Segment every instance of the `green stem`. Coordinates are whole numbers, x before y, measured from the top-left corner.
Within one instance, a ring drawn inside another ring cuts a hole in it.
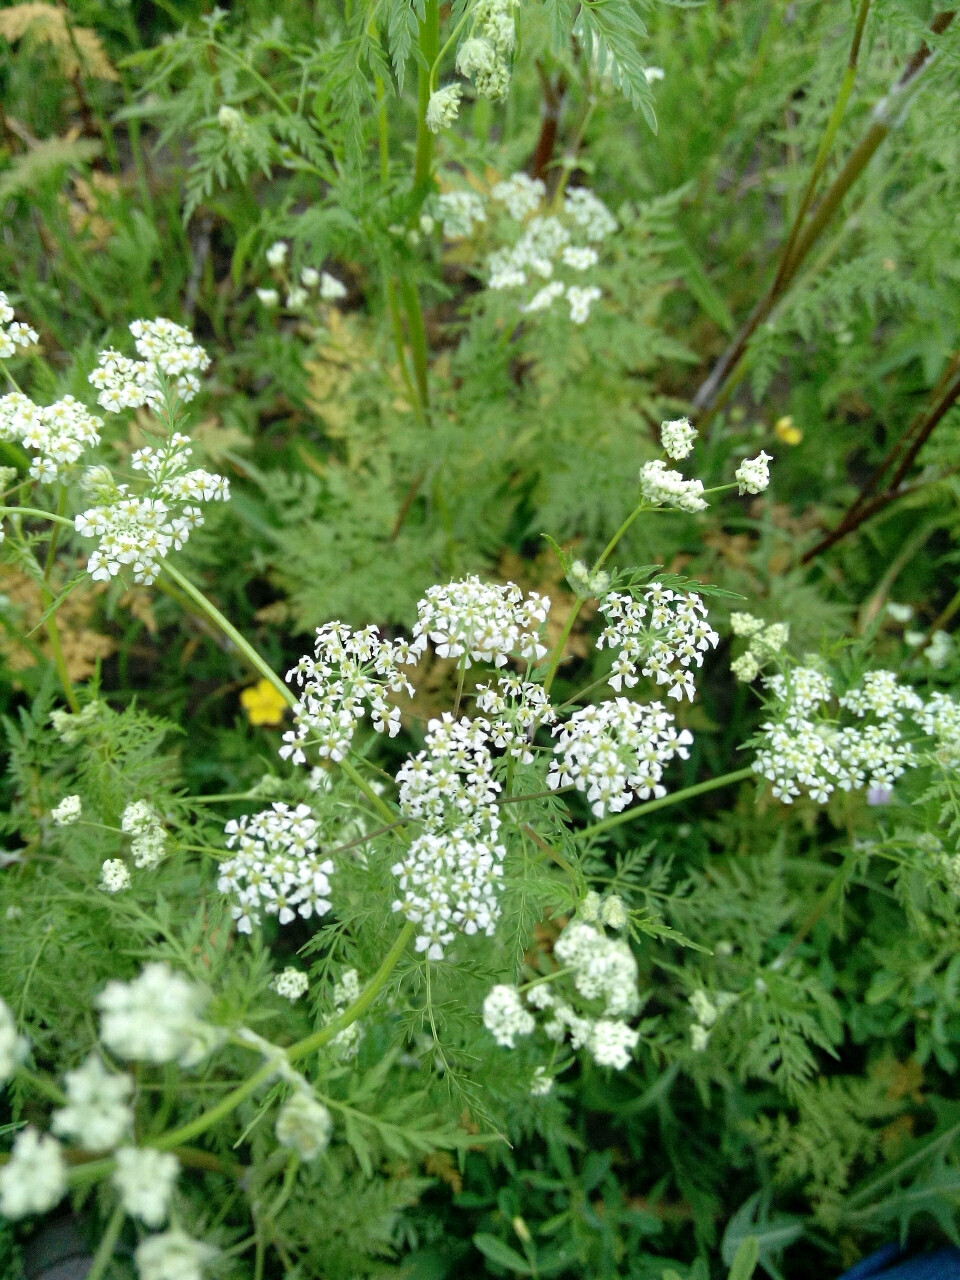
[[[118,1203],[114,1209],[86,1275],[86,1280],[102,1280],[111,1261],[125,1218],[125,1212],[122,1203]]]
[[[419,45],[423,60],[418,70],[418,89],[417,128],[414,173],[414,187],[425,189],[431,181],[434,137],[426,123],[426,113],[429,102],[432,68],[439,54],[439,0],[426,0],[424,19],[419,25]]]
[[[752,765],[686,788],[657,799],[643,803],[619,814],[614,815],[589,826],[574,834],[574,839],[581,840],[633,820],[637,817],[734,783],[745,780],[755,775]]]
[[[63,690],[65,698],[72,712],[76,713],[80,712],[80,703],[69,675],[64,657],[54,603],[55,597],[49,585],[51,575],[54,565],[59,536],[60,521],[64,519],[63,514],[66,504],[66,488],[61,484],[58,490],[56,521],[50,539],[44,569],[41,596],[45,614],[45,628],[50,646],[53,662]]]
[[[296,696],[241,634],[198,588],[172,565],[168,559],[162,563],[163,570],[201,611],[228,637],[251,666],[271,684],[291,708],[296,708],[298,700]]]
[[[429,410],[428,361],[427,341],[422,309],[417,289],[404,270],[399,276],[400,292],[407,318],[407,324],[417,390],[421,409],[424,414]]]
[[[349,759],[345,758],[338,762],[340,768],[369,801],[384,820],[391,825],[397,824],[397,816],[389,807],[382,798],[367,782]]]
[[[415,931],[415,924],[408,922],[403,928],[372,979],[354,1002],[337,1017],[322,1028],[296,1043],[286,1051],[291,1063],[323,1046],[364,1014],[385,985]],[[151,1142],[156,1149],[167,1150],[180,1146],[198,1136],[229,1115],[249,1096],[272,1077],[276,1069],[274,1064],[267,1063],[224,1097],[221,1101],[191,1121]]]
[[[73,529],[75,523],[70,519],[37,508],[17,506],[2,506],[0,510],[0,517],[8,515],[19,515],[42,519]]]

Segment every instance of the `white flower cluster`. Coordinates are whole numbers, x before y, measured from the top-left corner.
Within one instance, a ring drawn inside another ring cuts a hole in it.
[[[51,812],[51,818],[56,826],[61,827],[72,825],[80,819],[82,812],[82,802],[79,795],[73,794],[65,797]]]
[[[719,643],[719,637],[707,621],[707,611],[699,594],[678,592],[653,582],[641,599],[612,593],[603,598],[599,607],[609,624],[597,639],[597,648],[618,649],[608,682],[616,690],[637,685],[639,674],[670,686],[667,695],[682,701],[684,693],[692,700],[695,692],[694,669],[702,666],[705,653]]]
[[[608,939],[602,931],[578,918],[568,925],[554,947],[554,954],[568,973],[561,973],[555,981],[534,983],[525,988],[526,1006],[517,988],[504,984],[493,987],[483,1005],[484,1024],[501,1046],[515,1048],[516,1037],[534,1033],[537,1023],[531,1008],[547,1014],[542,1028],[546,1036],[558,1044],[569,1038],[572,1049],[586,1048],[597,1064],[621,1070],[628,1065],[640,1034],[625,1019],[638,1011],[637,966],[629,946],[623,941]],[[569,1001],[556,994],[565,980],[571,992]],[[540,1076],[535,1078],[539,1093],[549,1090]]]
[[[278,1142],[283,1146],[294,1150],[301,1160],[308,1161],[316,1159],[328,1147],[333,1129],[333,1122],[328,1108],[310,1093],[307,1086],[295,1090],[280,1110],[275,1129]]]
[[[332,999],[334,1012],[328,1021],[332,1021],[359,998],[361,990],[358,972],[354,969],[348,969],[343,972],[339,981],[334,984]],[[364,1033],[363,1024],[356,1019],[336,1035],[330,1043],[335,1049],[340,1058],[348,1059],[357,1055]]]
[[[101,889],[112,894],[120,892],[130,887],[132,882],[129,870],[122,859],[107,859],[102,863],[100,885]]]
[[[449,713],[429,723],[423,752],[407,760],[397,774],[401,813],[418,819],[426,828],[392,868],[402,895],[391,905],[420,927],[415,946],[432,960],[442,959],[445,947],[453,940],[455,929],[471,936],[479,931],[491,936],[500,913],[499,892],[505,849],[495,841],[500,819],[494,802],[500,785],[493,778],[493,760],[489,746],[490,727],[483,719],[455,721]]]
[[[116,1165],[112,1182],[119,1193],[124,1210],[130,1215],[139,1219],[149,1227],[157,1228],[167,1220],[170,1198],[180,1170],[179,1162],[174,1155],[149,1148],[123,1147],[116,1152]]]
[[[347,296],[347,289],[339,279],[329,273],[312,266],[303,266],[299,274],[299,283],[290,283],[286,295],[285,303],[286,309],[294,312],[302,310],[310,300],[310,292],[317,289],[322,302],[333,302],[341,300]],[[285,241],[277,241],[268,248],[265,255],[268,265],[278,273],[278,282],[287,281],[284,269],[290,248]],[[280,296],[277,288],[265,287],[256,289],[257,296],[262,305],[271,309],[279,306]]]
[[[490,725],[490,739],[498,749],[504,750],[525,764],[532,763],[534,758],[530,745],[537,730],[541,727],[555,724],[557,717],[542,686],[522,679],[513,673],[507,673],[499,678],[496,685],[478,685],[476,691],[475,708],[494,717]]]
[[[527,314],[548,310],[562,297],[568,301],[570,320],[577,325],[586,323],[593,303],[603,295],[597,285],[576,283],[572,278],[554,278],[558,268],[581,275],[597,264],[599,256],[593,244],[602,241],[616,230],[616,221],[599,198],[586,188],[575,188],[565,195],[562,217],[552,214],[531,216],[539,206],[545,193],[544,184],[519,173],[493,187],[491,194],[494,201],[502,204],[514,222],[526,223],[513,246],[497,250],[488,258],[489,288],[497,290],[522,289],[538,277],[549,282],[534,292],[522,308]]]
[[[83,1149],[95,1152],[108,1151],[118,1146],[132,1129],[133,1115],[129,1102],[133,1089],[133,1080],[129,1075],[108,1072],[97,1054],[91,1054],[81,1066],[65,1075],[67,1104],[54,1112],[51,1123],[52,1133],[75,1140]]]
[[[826,803],[834,790],[873,789],[890,790],[896,778],[917,762],[911,743],[905,740],[901,727],[904,712],[910,712],[922,725],[923,701],[911,690],[899,685],[893,672],[877,671],[868,674],[859,687],[836,699],[838,707],[869,723],[841,725],[837,717],[826,716],[822,711],[835,697],[832,683],[825,673],[813,667],[797,667],[787,674],[768,675],[763,682],[773,697],[777,718],[762,724],[762,745],[752,767],[771,782],[773,795],[788,804],[805,791],[818,803]]]
[[[137,1246],[134,1256],[140,1280],[201,1280],[203,1266],[217,1256],[217,1248],[187,1236],[181,1229],[177,1228],[162,1233],[149,1235]]]
[[[689,1004],[694,1016],[690,1026],[691,1048],[694,1052],[702,1052],[706,1049],[711,1032],[720,1015],[736,1001],[736,996],[729,992],[721,991],[715,994],[711,999],[704,990],[697,988],[689,998]]]
[[[756,458],[744,460],[735,471],[735,480],[737,481],[740,495],[748,494],[758,494],[766,490],[770,483],[769,464],[773,459],[762,450]]]
[[[147,405],[156,409],[163,401],[162,379],[170,380],[181,400],[190,401],[200,390],[199,375],[210,366],[210,358],[189,330],[167,319],[133,321],[129,326],[140,360],[131,360],[111,348],[99,353],[97,368],[89,375],[89,381],[99,391],[98,402],[108,412],[118,412]]]
[[[922,710],[915,714],[915,718],[925,732],[936,740],[934,751],[935,756],[944,769],[953,770],[960,769],[960,705],[941,691],[933,691]]]
[[[493,662],[495,666],[504,666],[512,654],[533,661],[539,661],[548,651],[539,638],[539,629],[546,619],[550,606],[550,599],[533,591],[526,596],[512,583],[502,584],[484,583],[475,575],[460,581],[431,587],[418,604],[418,620],[413,629],[414,636],[422,647],[428,635],[440,657],[463,658],[466,668],[474,661]]]
[[[473,11],[472,35],[459,46],[456,61],[457,71],[472,80],[478,95],[496,100],[505,96],[510,82],[510,59],[516,46],[516,31],[514,10],[519,0],[478,0]]]
[[[610,895],[603,898],[595,891],[589,890],[578,908],[578,915],[580,919],[589,923],[599,922],[609,927],[619,930],[625,927],[628,921],[626,909],[622,900],[618,895]]]
[[[674,420],[661,422],[661,440],[664,450],[671,459],[678,460],[686,458],[693,449],[697,436],[697,431],[687,417]]]
[[[444,237],[448,239],[458,239],[470,236],[475,226],[486,222],[486,212],[483,198],[475,191],[460,190],[442,193],[429,201],[429,208],[441,223]]]
[[[0,1086],[10,1079],[28,1052],[29,1045],[27,1039],[18,1033],[16,1023],[11,1011],[5,1002],[0,998]]]
[[[329,909],[330,876],[334,869],[332,861],[323,858],[319,850],[318,825],[307,805],[301,804],[294,808],[282,802],[275,802],[270,809],[229,821],[224,828],[227,847],[238,852],[220,864],[219,890],[235,899],[231,912],[240,932],[250,933],[254,924],[260,922],[262,912],[277,916],[280,924],[290,923],[298,915],[305,919],[325,914]]]
[[[705,510],[708,505],[703,496],[703,483],[697,479],[688,480],[678,471],[667,469],[666,464],[661,458],[644,463],[640,471],[640,487],[643,498],[653,506],[667,506],[693,513]]]
[[[197,501],[227,501],[230,483],[224,477],[201,469],[187,469],[191,453],[188,437],[175,431],[158,450],[148,446],[133,453],[131,467],[150,478],[147,490],[136,496],[126,484],[115,485],[109,471],[96,467],[87,477],[87,485],[104,501],[75,517],[75,528],[82,536],[99,539],[98,545],[89,558],[87,568],[94,580],[108,581],[126,566],[132,567],[135,582],[151,584],[159,571],[159,563],[172,548],[180,550],[194,529],[203,524],[204,518]]]
[[[65,480],[85,452],[99,443],[102,420],[88,411],[84,405],[69,395],[49,406],[39,407],[19,390],[0,397],[0,440],[18,442],[33,455],[29,471],[31,477],[41,483],[52,484]]]
[[[607,593],[610,583],[610,574],[602,569],[591,570],[583,561],[578,559],[571,562],[566,575],[568,584],[577,596],[582,599],[599,598]]]
[[[52,1136],[39,1134],[36,1129],[28,1126],[17,1135],[9,1161],[0,1168],[0,1216],[13,1220],[32,1214],[43,1214],[60,1202],[67,1189],[67,1168],[59,1143]]]
[[[156,812],[147,801],[135,801],[125,807],[121,816],[121,830],[132,836],[131,848],[134,864],[137,868],[154,869],[164,857],[166,850],[166,832]]]
[[[270,985],[277,994],[294,1003],[303,996],[309,988],[309,979],[307,974],[293,967],[289,966],[272,979]]]
[[[460,101],[463,90],[461,85],[453,83],[440,88],[430,95],[425,115],[426,126],[434,134],[440,133],[454,123],[458,116]]]
[[[558,739],[546,784],[552,789],[572,785],[586,794],[594,814],[601,819],[607,811],[620,812],[637,796],[641,800],[666,795],[666,790],[661,781],[665,767],[676,756],[686,759],[693,736],[686,730],[677,732],[672,715],[660,703],[638,704],[619,697],[603,704],[587,706],[574,713],[570,720],[554,729]]]
[[[288,682],[295,681],[301,692],[294,712],[295,728],[284,733],[280,756],[305,764],[304,746],[309,745],[321,756],[340,762],[348,752],[357,724],[368,708],[376,731],[395,736],[400,728],[400,709],[390,705],[387,695],[404,691],[412,696],[414,690],[400,668],[415,665],[426,646],[425,638],[412,643],[382,639],[375,625],[355,632],[337,621],[317,628],[314,657],[304,656],[286,676]]]
[[[218,1029],[203,1021],[204,994],[199,988],[171,970],[164,962],[146,964],[138,977],[130,982],[110,981],[95,1002],[101,1014],[100,1033],[102,1041],[111,1052],[126,1060],[140,1060],[155,1063],[176,1062],[185,1067],[197,1065],[222,1039]]]
[[[747,612],[733,612],[730,621],[733,635],[747,639],[747,650],[731,664],[731,670],[739,681],[749,683],[759,675],[763,665],[782,651],[789,638],[789,624],[783,623],[767,624]]]
[[[15,320],[15,314],[6,294],[0,290],[0,359],[9,359],[15,355],[18,347],[27,349],[38,344],[39,338],[35,330],[25,323]]]

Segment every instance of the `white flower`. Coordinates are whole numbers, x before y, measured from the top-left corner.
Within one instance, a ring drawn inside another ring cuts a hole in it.
[[[327,1107],[304,1090],[296,1090],[281,1109],[276,1122],[276,1134],[278,1142],[283,1146],[293,1149],[302,1160],[310,1161],[318,1157],[328,1147],[333,1129],[333,1120]]]
[[[0,998],[0,1086],[10,1079],[26,1055],[30,1043],[19,1034],[12,1012],[4,1001]]]
[[[17,1135],[9,1161],[0,1168],[0,1216],[13,1220],[32,1214],[44,1213],[59,1203],[67,1189],[66,1168],[60,1146],[52,1136],[40,1135],[33,1127],[27,1127]]]
[[[492,74],[497,61],[497,52],[490,40],[480,37],[473,37],[464,41],[459,47],[456,57],[456,68],[464,77],[471,78],[478,73],[483,77]]]
[[[687,457],[693,448],[697,437],[697,431],[687,417],[675,420],[665,421],[661,424],[661,439],[665,452],[673,459],[678,460]]]
[[[705,991],[701,989],[696,989],[689,998],[689,1003],[698,1022],[706,1028],[711,1028],[716,1022],[719,1015],[719,1010],[710,1000]]]
[[[566,291],[566,298],[570,306],[570,318],[573,323],[580,325],[585,323],[589,316],[592,303],[602,297],[602,291],[595,286],[582,287],[578,286],[569,286]]]
[[[617,229],[617,221],[599,198],[585,186],[568,189],[564,201],[565,212],[585,233],[588,241],[595,242],[605,239]]]
[[[320,281],[320,296],[325,301],[337,301],[347,296],[347,290],[341,281],[329,273],[323,271]]]
[[[544,1096],[548,1094],[552,1091],[554,1080],[543,1066],[539,1066],[534,1069],[534,1074],[529,1087],[529,1093],[535,1097]]]
[[[719,636],[708,623],[706,609],[699,594],[678,592],[654,581],[645,591],[641,600],[612,592],[601,601],[600,610],[608,620],[608,625],[597,639],[597,647],[620,650],[613,663],[608,683],[619,693],[623,685],[630,688],[637,684],[640,675],[655,679],[659,685],[669,685],[668,695],[682,701],[684,693],[692,700],[695,692],[694,669],[702,667],[705,654],[719,643]]]
[[[485,1027],[492,1034],[498,1045],[513,1049],[515,1045],[515,1037],[531,1034],[535,1028],[535,1018],[523,1006],[519,993],[515,987],[503,983],[493,987],[484,1000],[483,1009],[483,1019]]]
[[[361,991],[358,972],[354,969],[348,969],[343,972],[339,981],[334,984],[333,1001],[335,1012],[328,1021],[332,1020],[359,999]],[[355,1020],[335,1035],[330,1044],[336,1048],[338,1056],[343,1060],[356,1056],[365,1031],[360,1020]]]
[[[162,859],[166,850],[166,833],[156,812],[147,801],[136,801],[126,806],[121,816],[121,829],[126,833],[132,835],[131,850],[136,868],[154,869]]]
[[[55,825],[62,827],[74,824],[78,821],[82,813],[82,803],[79,795],[67,795],[51,812],[51,817]]]
[[[523,309],[526,313],[530,313],[548,309],[552,306],[552,303],[564,294],[564,286],[562,282],[554,281],[540,289]]]
[[[300,273],[300,280],[302,285],[306,288],[314,288],[320,283],[321,277],[319,270],[313,267],[308,266],[303,268]]]
[[[9,359],[15,355],[17,347],[28,348],[37,344],[39,340],[36,331],[27,324],[14,320],[15,314],[5,293],[0,291],[0,359]]]
[[[155,408],[163,402],[161,375],[170,380],[182,400],[190,401],[200,389],[199,375],[210,366],[210,358],[197,343],[189,330],[167,319],[158,318],[150,321],[136,320],[129,325],[140,360],[130,360],[111,348],[99,353],[97,368],[89,375],[88,381],[99,391],[98,402],[104,409],[114,412],[148,405]]]
[[[238,852],[220,864],[219,890],[236,898],[231,910],[240,932],[251,933],[253,923],[260,923],[261,913],[277,916],[280,924],[288,924],[299,916],[304,919],[325,914],[330,908],[330,876],[334,870],[332,861],[323,858],[319,850],[318,826],[307,804],[294,807],[275,801],[271,808],[227,823],[225,829],[227,847]]]
[[[65,1076],[67,1105],[53,1113],[51,1130],[59,1136],[71,1138],[89,1151],[104,1151],[115,1148],[132,1128],[133,1114],[128,1102],[133,1089],[131,1076],[108,1072],[97,1054],[91,1054],[82,1065]]]
[[[309,988],[309,979],[307,974],[292,967],[286,967],[281,973],[273,978],[270,984],[277,994],[293,1002],[302,997]]]
[[[530,178],[526,173],[516,172],[508,179],[497,184],[491,190],[492,199],[504,204],[510,217],[517,221],[521,221],[538,209],[546,194],[546,187],[542,180]]]
[[[494,746],[509,753],[526,764],[532,763],[534,758],[530,745],[538,728],[556,723],[556,714],[541,685],[522,680],[518,676],[509,673],[499,676],[495,687],[487,684],[478,685],[475,691],[475,709],[493,715],[490,726],[490,739]]]
[[[933,669],[942,669],[948,663],[954,652],[954,641],[950,634],[942,630],[937,630],[931,635],[930,642],[924,650],[923,655]]]
[[[561,257],[563,264],[577,271],[584,271],[595,265],[599,261],[599,256],[596,250],[588,246],[582,247],[568,246],[562,250]]]
[[[735,470],[735,478],[738,484],[740,494],[758,494],[767,488],[770,480],[769,469],[769,463],[773,457],[762,451],[756,458],[746,460]]]
[[[690,1027],[691,1043],[691,1048],[693,1052],[701,1052],[705,1051],[709,1040],[710,1034],[709,1030],[701,1024],[697,1023],[693,1023]]]
[[[760,673],[761,668],[754,654],[749,650],[738,658],[731,662],[731,671],[737,680],[746,683],[752,682]]]
[[[602,1001],[605,1014],[622,1015],[635,1012],[638,1004],[637,982],[638,976],[636,961],[628,944],[622,940],[609,938],[600,930],[585,922],[575,919],[564,930],[554,947],[554,954],[562,965],[573,969],[573,979],[577,990],[585,999]]]
[[[702,498],[703,486],[700,480],[686,480],[680,472],[667,469],[663,460],[658,459],[642,465],[640,476],[640,486],[643,497],[654,506],[668,506],[690,512],[704,511],[709,504]]]
[[[285,305],[288,310],[297,310],[302,308],[306,303],[308,299],[307,290],[300,286],[294,286],[288,292],[286,298]]]
[[[200,1020],[205,998],[201,990],[174,972],[164,962],[145,965],[139,977],[130,982],[110,981],[95,1002],[101,1014],[100,1032],[103,1042],[111,1052],[124,1059],[162,1063],[176,1060],[183,1066],[196,1065],[215,1045],[221,1037],[217,1029]]]
[[[618,1070],[623,1070],[630,1064],[633,1050],[639,1040],[639,1032],[624,1022],[617,1020],[600,1019],[593,1026],[587,1045],[589,1052],[598,1066],[608,1066]]]
[[[904,624],[910,621],[913,616],[914,612],[913,606],[909,604],[902,604],[891,601],[886,604],[886,611],[897,623]]]
[[[478,193],[471,191],[450,191],[435,197],[431,207],[437,218],[441,221],[444,237],[448,239],[457,239],[471,236],[475,226],[486,222],[486,211],[483,199]]]
[[[601,921],[608,927],[618,930],[624,929],[628,921],[626,909],[621,898],[616,895],[611,895],[603,901],[600,914]]]
[[[450,84],[434,92],[429,99],[425,115],[426,126],[432,133],[436,134],[449,127],[458,117],[462,87],[458,84]]]
[[[279,294],[277,290],[273,288],[257,288],[256,294],[261,304],[270,309],[275,308],[279,305]]]
[[[129,870],[122,859],[109,859],[104,861],[101,870],[100,888],[112,894],[122,891],[130,887],[131,883],[131,878]]]
[[[202,1267],[217,1255],[218,1249],[193,1239],[179,1229],[173,1229],[163,1233],[148,1236],[138,1246],[134,1254],[140,1280],[202,1280]]]
[[[667,792],[661,781],[665,766],[676,756],[687,758],[692,736],[687,729],[677,733],[672,715],[659,703],[637,704],[619,697],[611,701],[578,710],[568,722],[554,729],[558,739],[547,783],[550,788],[572,785],[587,795],[593,813],[601,819],[607,811],[620,812],[636,797],[643,799],[663,797]]]
[[[548,649],[540,642],[539,631],[550,609],[550,599],[533,592],[525,596],[512,582],[502,585],[482,582],[477,576],[471,576],[461,581],[431,587],[418,604],[418,619],[412,634],[418,639],[429,635],[440,657],[464,657],[467,668],[474,661],[492,662],[497,666],[505,666],[511,654],[537,662],[546,655]]]
[[[174,1155],[151,1148],[124,1147],[116,1151],[116,1166],[113,1176],[113,1183],[120,1195],[124,1210],[130,1215],[138,1218],[150,1227],[156,1228],[163,1224],[167,1217],[170,1198],[179,1173],[179,1163]]]
[[[69,395],[46,407],[37,406],[18,390],[0,397],[0,440],[17,442],[34,455],[28,472],[32,478],[42,483],[51,484],[68,479],[85,452],[99,443],[102,420],[89,412],[85,406]]]
[[[644,69],[644,76],[648,84],[664,79],[665,73],[661,67],[651,66]]]
[[[289,247],[285,241],[277,241],[268,248],[265,255],[268,265],[273,268],[279,268],[283,266],[287,259]]]

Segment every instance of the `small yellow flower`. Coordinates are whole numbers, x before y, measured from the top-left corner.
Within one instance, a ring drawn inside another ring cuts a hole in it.
[[[786,444],[793,446],[797,445],[803,440],[803,431],[799,428],[794,426],[792,416],[788,415],[778,419],[774,426],[774,431],[777,437]]]
[[[247,714],[250,724],[254,726],[263,725],[274,726],[280,724],[287,704],[285,700],[269,680],[261,679],[257,684],[244,689],[240,696],[240,702]]]

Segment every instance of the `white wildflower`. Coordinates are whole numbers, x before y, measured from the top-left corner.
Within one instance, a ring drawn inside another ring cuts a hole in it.
[[[25,350],[39,343],[38,335],[34,329],[25,323],[15,320],[15,313],[5,293],[0,290],[0,359],[8,359],[16,355],[18,347]]]
[[[584,232],[588,241],[595,242],[605,239],[617,229],[617,221],[604,204],[592,191],[585,187],[575,187],[568,190],[565,195],[564,204],[565,212]]]
[[[102,865],[101,871],[100,888],[107,892],[112,894],[120,892],[131,886],[131,878],[129,870],[122,859],[107,859]]]
[[[425,121],[428,129],[436,135],[454,123],[458,116],[462,87],[458,84],[449,84],[431,94],[426,110]]]
[[[698,480],[686,480],[680,472],[667,469],[663,460],[658,459],[644,464],[640,472],[640,485],[642,496],[654,506],[667,506],[690,512],[704,511],[709,504],[702,498],[703,484]]]
[[[431,207],[437,219],[441,222],[444,237],[448,239],[458,239],[470,236],[475,227],[486,221],[486,211],[483,199],[478,193],[471,191],[452,191],[443,193],[432,200]]]
[[[679,419],[661,422],[661,440],[665,451],[671,459],[678,460],[687,457],[694,447],[697,437],[697,431],[688,418],[684,417]]]
[[[531,1034],[535,1028],[535,1018],[523,1006],[519,993],[515,987],[503,983],[493,987],[484,1000],[483,1009],[483,1023],[499,1045],[509,1048],[515,1048],[515,1037]]]
[[[0,397],[0,440],[17,442],[32,454],[29,475],[41,483],[52,484],[67,480],[85,452],[99,443],[102,420],[89,412],[83,404],[69,395],[49,406],[39,407],[19,391],[15,391]]]
[[[271,986],[278,995],[292,1002],[301,998],[309,988],[309,979],[307,974],[293,967],[288,966],[271,980]]]
[[[508,179],[498,183],[491,189],[491,198],[498,202],[504,204],[510,217],[517,221],[522,221],[538,209],[546,194],[546,187],[542,180],[531,178],[523,172],[516,172]]]
[[[719,634],[708,624],[706,607],[698,593],[674,591],[654,581],[644,592],[641,600],[611,592],[601,601],[600,610],[609,622],[597,640],[597,649],[605,647],[618,650],[607,682],[616,690],[637,685],[640,675],[655,679],[658,685],[669,685],[668,695],[681,701],[685,693],[692,701],[695,691],[694,669],[702,667],[706,653],[719,644]]]
[[[598,1066],[608,1066],[618,1070],[623,1070],[630,1064],[633,1050],[639,1039],[639,1032],[623,1021],[617,1020],[599,1019],[593,1026],[587,1044],[588,1050]]]
[[[89,375],[89,381],[99,392],[98,403],[110,413],[148,405],[155,408],[163,402],[161,375],[170,381],[182,400],[190,401],[200,389],[199,375],[209,367],[210,359],[189,330],[167,319],[160,318],[153,320],[136,320],[129,325],[140,360],[132,360],[111,349],[99,353],[97,368]]]
[[[257,288],[256,293],[257,297],[262,305],[270,309],[276,308],[279,304],[280,299],[278,291],[273,288]]]
[[[897,623],[904,624],[910,621],[914,613],[914,609],[912,605],[908,604],[901,604],[891,601],[886,604],[886,611]]]
[[[588,246],[581,247],[573,246],[566,246],[561,253],[561,260],[563,264],[577,271],[584,271],[597,264],[599,256],[596,250]]]
[[[616,895],[612,895],[604,899],[600,914],[601,922],[608,927],[618,930],[624,929],[628,922],[628,916],[622,899]]]
[[[19,1034],[12,1012],[4,1001],[0,998],[0,1086],[13,1076],[17,1068],[26,1056],[29,1046],[27,1039]]]
[[[289,250],[288,244],[283,241],[277,241],[270,246],[267,250],[265,256],[267,262],[270,267],[277,269],[283,266],[286,262]]]
[[[305,266],[300,273],[300,279],[302,286],[308,289],[316,288],[320,282],[321,278],[321,274],[318,269],[310,266]]]
[[[308,300],[308,294],[306,289],[300,286],[293,286],[288,292],[286,296],[285,305],[288,310],[295,311],[303,308]]]
[[[769,464],[773,457],[762,451],[756,458],[746,460],[735,470],[735,479],[738,484],[740,494],[758,494],[766,490],[770,481]]]
[[[596,286],[581,287],[577,286],[571,286],[566,289],[566,298],[570,306],[570,318],[573,323],[580,325],[584,324],[589,317],[591,307],[593,302],[599,300],[603,292]]]
[[[100,1028],[101,1038],[108,1049],[121,1058],[159,1063],[175,1061],[186,1067],[195,1065],[223,1038],[217,1029],[202,1021],[201,1015],[205,1001],[204,994],[199,988],[171,970],[164,962],[146,964],[138,978],[129,982],[111,981],[94,1001],[101,1015]]]
[[[235,899],[230,909],[239,931],[249,933],[264,913],[277,916],[279,924],[288,924],[299,916],[304,919],[322,916],[330,909],[330,876],[334,870],[332,860],[323,858],[319,846],[318,825],[307,804],[292,807],[282,802],[275,802],[269,809],[228,822],[224,828],[227,848],[236,850],[234,856],[220,863],[219,890]]]
[[[137,1247],[134,1256],[140,1280],[202,1280],[202,1271],[205,1264],[217,1256],[218,1249],[191,1238],[178,1228],[159,1234],[148,1235]]]
[[[327,1107],[304,1090],[296,1090],[281,1109],[276,1122],[276,1134],[278,1142],[283,1146],[293,1149],[302,1160],[310,1161],[322,1154],[329,1144],[333,1129],[333,1120]]]
[[[471,576],[461,581],[431,587],[418,604],[418,620],[412,632],[417,639],[428,636],[435,646],[440,657],[463,657],[467,668],[474,661],[492,662],[497,666],[504,666],[512,655],[539,662],[548,651],[540,641],[539,632],[550,608],[550,598],[531,592],[525,597],[519,588],[510,582],[504,585],[482,582],[477,576]]]
[[[117,1146],[132,1129],[133,1115],[129,1102],[134,1083],[129,1075],[108,1072],[97,1054],[91,1054],[80,1067],[65,1075],[67,1105],[53,1113],[51,1128],[56,1135],[74,1139],[82,1147],[93,1152],[110,1150]]]
[[[343,972],[339,981],[335,983],[332,996],[335,1012],[328,1021],[336,1017],[359,999],[361,992],[359,976],[355,969],[348,969]],[[364,1035],[363,1024],[356,1019],[336,1035],[330,1043],[336,1050],[339,1058],[348,1059],[356,1055]]]
[[[730,670],[739,682],[747,683],[753,682],[760,673],[761,668],[753,652],[748,651],[731,662]]]
[[[624,940],[608,938],[602,931],[576,918],[566,927],[554,946],[554,955],[561,964],[572,969],[574,985],[584,999],[602,1001],[605,1015],[622,1015],[634,1013],[638,1005],[637,981],[638,973],[636,962],[629,945]]]
[[[151,1148],[124,1147],[116,1151],[116,1165],[112,1181],[120,1196],[125,1212],[154,1228],[161,1226],[167,1218],[170,1198],[179,1173],[179,1162],[174,1155]]]
[[[65,797],[51,812],[51,817],[55,825],[62,827],[74,824],[80,819],[82,812],[82,802],[79,795],[73,794]]]
[[[564,286],[562,282],[554,281],[540,289],[523,309],[526,313],[531,313],[549,309],[556,300],[564,294]]]
[[[324,301],[331,302],[340,300],[347,296],[347,289],[341,281],[329,273],[325,271],[320,276],[320,296]]]
[[[539,1066],[535,1068],[529,1088],[530,1095],[535,1097],[546,1096],[552,1091],[554,1080],[543,1066]]]
[[[644,69],[644,76],[648,84],[664,79],[665,73],[661,67],[651,66]]]
[[[135,867],[140,868],[152,869],[157,866],[166,853],[166,834],[158,815],[147,801],[136,801],[126,806],[121,816],[121,830],[132,836],[131,849]]]
[[[518,676],[508,673],[499,677],[496,686],[484,684],[478,685],[475,694],[476,709],[492,716],[490,727],[490,739],[496,747],[509,753],[526,764],[532,763],[534,758],[530,745],[538,728],[556,723],[556,714],[541,685],[521,680]]]
[[[930,642],[924,650],[923,655],[933,669],[942,669],[949,662],[954,652],[954,642],[952,636],[944,630],[937,630],[931,635]]]
[[[54,1137],[39,1134],[33,1127],[27,1127],[17,1135],[9,1161],[0,1168],[0,1216],[13,1220],[32,1214],[45,1213],[59,1203],[67,1190],[66,1169],[60,1146]]]

